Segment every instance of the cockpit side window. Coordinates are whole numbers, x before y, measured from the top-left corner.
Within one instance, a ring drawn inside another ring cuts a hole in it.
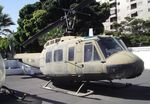
[[[95,47],[94,48],[94,60],[97,61],[95,60],[100,60],[100,58],[97,51]]]
[[[113,54],[124,50],[118,42],[116,42],[114,38],[110,37],[100,37],[100,41],[99,39],[98,43],[103,53],[106,58],[112,55]]]
[[[93,44],[85,44],[84,49],[84,62],[95,61],[100,60],[100,58],[96,49]]]
[[[84,62],[87,62],[92,60],[92,44],[86,44],[84,47]]]
[[[51,52],[47,52],[46,55],[46,63],[48,63],[52,62],[52,52],[50,51]]]

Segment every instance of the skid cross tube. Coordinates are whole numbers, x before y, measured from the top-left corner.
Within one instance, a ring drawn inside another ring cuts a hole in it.
[[[52,88],[52,83],[51,86],[47,86],[51,83],[53,82],[51,80],[49,81],[43,86],[42,87],[42,88],[49,90],[63,93],[76,96],[80,97],[84,97],[89,95],[95,92],[91,90],[87,90],[87,92],[85,93],[80,93],[81,88],[85,85],[85,82],[81,84],[77,91],[76,92],[72,91],[66,91],[62,89],[59,89],[54,86]]]

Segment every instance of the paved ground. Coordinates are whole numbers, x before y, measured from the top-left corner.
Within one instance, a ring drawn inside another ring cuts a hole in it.
[[[0,104],[150,104],[150,70],[145,70],[141,76],[137,78],[128,80],[115,81],[116,83],[114,84],[119,86],[126,82],[131,83],[134,85],[125,88],[121,88],[112,86],[107,83],[101,83],[103,82],[96,83],[92,83],[87,86],[90,89],[94,90],[95,93],[86,97],[87,98],[79,97],[78,97],[62,93],[53,91],[49,91],[41,88],[42,85],[46,83],[46,79],[41,78],[37,78],[24,75],[21,75],[7,76],[5,84],[8,87],[16,91],[16,94],[23,95],[23,93],[26,93],[27,95],[24,101],[18,100],[15,99],[10,96],[5,94],[1,94],[0,97]],[[68,89],[70,88],[66,87],[64,88]]]

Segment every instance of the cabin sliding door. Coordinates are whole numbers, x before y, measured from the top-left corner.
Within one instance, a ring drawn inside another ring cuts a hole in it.
[[[101,60],[99,53],[98,55],[98,49],[96,48],[94,43],[90,42],[87,43],[85,43],[84,46],[84,55],[83,66],[82,64],[83,68],[83,72],[86,76],[86,74],[89,75],[87,74],[94,75],[95,75],[102,72],[103,70],[103,62],[102,64],[100,60]]]

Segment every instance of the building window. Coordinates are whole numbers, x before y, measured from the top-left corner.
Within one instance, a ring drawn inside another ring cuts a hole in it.
[[[137,8],[137,3],[133,3],[135,4],[131,4],[131,9],[133,9]]]
[[[110,29],[115,29],[114,25],[110,25]]]
[[[92,60],[92,44],[86,44],[84,47],[84,62],[87,62]]]
[[[150,12],[150,8],[148,8],[148,12]]]
[[[131,9],[130,8],[130,6],[127,6],[127,10]]]
[[[46,55],[46,63],[52,62],[52,52],[47,52]]]
[[[144,10],[138,10],[138,14],[141,14],[143,11]]]
[[[148,0],[148,3],[150,3],[150,0]]]
[[[118,5],[120,5],[120,2],[118,2]]]
[[[131,17],[135,17],[138,16],[138,13],[136,12],[132,14],[131,13]]]
[[[141,6],[143,2],[138,2],[138,6]]]
[[[100,60],[100,58],[97,51],[96,52],[96,48],[91,44],[85,44],[84,49],[84,62],[94,61],[99,60]]]
[[[63,50],[61,49],[57,50],[55,50],[54,53],[54,61],[57,62],[64,60],[63,59]]]
[[[74,59],[74,47],[70,47],[68,53],[68,61],[73,61]]]
[[[130,2],[134,1],[136,0],[130,0]]]
[[[114,22],[117,21],[117,17],[112,17],[111,19],[110,17],[110,22]]]
[[[110,4],[110,8],[112,8],[116,7],[116,2]]]

